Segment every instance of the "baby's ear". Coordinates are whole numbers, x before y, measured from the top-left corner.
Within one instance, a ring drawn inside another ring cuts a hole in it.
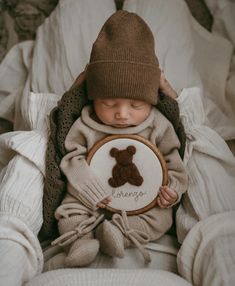
[[[131,145],[126,148],[128,149],[126,149],[129,154],[134,155],[136,153],[136,149],[135,146]]]
[[[118,155],[119,150],[117,148],[113,148],[110,150],[110,154],[112,157],[116,157],[117,153]]]

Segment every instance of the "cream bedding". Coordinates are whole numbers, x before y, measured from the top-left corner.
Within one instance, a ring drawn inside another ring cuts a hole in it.
[[[235,225],[234,221],[235,215],[235,211],[229,211],[212,215],[196,224],[189,233],[189,234],[184,241],[178,255],[178,266],[180,274],[191,283],[194,285],[211,285],[215,286],[220,285],[227,286],[234,285],[235,279],[234,265],[235,249],[235,244],[234,240],[235,234]]]
[[[200,255],[199,246],[203,242],[200,225],[207,225],[207,218],[214,214],[218,215],[227,212],[229,216],[223,216],[229,228],[234,208],[234,196],[235,160],[222,138],[227,140],[235,138],[234,96],[234,63],[232,56],[234,42],[225,39],[220,36],[208,33],[193,20],[184,2],[180,0],[161,0],[157,1],[149,0],[147,5],[140,0],[126,0],[124,9],[136,12],[148,22],[156,37],[156,48],[161,66],[169,80],[180,94],[179,101],[182,118],[186,126],[187,140],[187,150],[184,163],[188,166],[190,181],[189,192],[179,210],[177,229],[180,241],[187,238],[181,247],[178,265],[181,275],[196,285],[208,285],[209,278],[215,266],[220,266],[228,260],[228,268],[223,268],[226,281],[231,281],[235,278],[229,269],[235,265],[232,258],[235,239],[226,239],[226,244],[220,243],[221,251],[229,249],[227,258],[222,256],[220,261],[215,260],[205,277],[204,268],[193,267],[194,259]],[[5,285],[20,285],[42,271],[42,253],[36,236],[42,223],[42,202],[45,152],[48,133],[47,114],[84,68],[89,58],[92,43],[105,20],[115,11],[114,2],[107,0],[96,0],[99,11],[93,10],[93,0],[61,0],[53,13],[38,30],[36,40],[22,43],[12,49],[0,66],[0,116],[13,121],[16,132],[0,135],[0,164],[1,170],[0,191],[0,237],[2,245],[0,252],[1,257],[7,254],[3,251],[5,241],[12,241],[23,246],[25,260],[28,264],[20,278],[4,277]],[[7,268],[15,267],[16,253],[12,251],[11,263],[6,265],[5,260],[1,259],[0,266],[0,278]],[[175,266],[175,257],[165,256],[168,266],[164,269],[171,271]],[[162,269],[157,258],[153,269]],[[215,275],[215,285],[219,285],[220,278]],[[22,171],[30,176],[30,180],[22,175]],[[216,231],[211,241],[216,240]],[[19,219],[21,223],[15,229]],[[135,258],[131,257],[127,265]],[[91,273],[90,279],[96,275]],[[193,247],[187,247],[192,242]],[[212,249],[217,245],[212,243]]]

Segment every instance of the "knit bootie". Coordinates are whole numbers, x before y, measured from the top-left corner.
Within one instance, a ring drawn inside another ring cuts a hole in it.
[[[151,260],[150,256],[146,249],[144,249],[144,245],[149,242],[149,233],[146,232],[147,228],[146,230],[145,224],[142,223],[140,218],[137,216],[130,216],[128,219],[126,212],[124,211],[123,210],[121,214],[115,213],[112,217],[112,222],[113,226],[121,232],[124,238],[123,241],[124,247],[127,248],[133,246],[137,248],[143,256],[144,259],[146,263],[149,263]]]
[[[124,237],[121,231],[114,225],[110,222],[110,221],[106,220],[104,222],[99,225],[95,232],[95,237],[99,240],[100,244],[100,248],[102,252],[112,257],[120,257],[120,258],[124,257],[124,247],[125,249],[124,241]]]
[[[73,243],[65,259],[65,266],[68,267],[79,267],[86,266],[93,262],[95,259],[98,253],[99,249],[99,242],[97,239],[89,238],[87,239],[79,239]]]
[[[55,255],[47,261],[44,263],[43,272],[45,272],[62,268],[65,268],[65,262],[66,254],[63,252],[62,252]]]

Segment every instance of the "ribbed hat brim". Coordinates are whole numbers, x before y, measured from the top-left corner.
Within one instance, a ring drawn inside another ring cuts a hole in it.
[[[96,98],[122,98],[142,100],[146,101],[153,105],[157,104],[157,97],[159,86],[160,74],[160,70],[157,65],[139,63],[137,62],[130,62],[114,61],[110,62],[106,61],[99,61],[88,65],[87,70],[87,87],[88,97],[92,100]]]

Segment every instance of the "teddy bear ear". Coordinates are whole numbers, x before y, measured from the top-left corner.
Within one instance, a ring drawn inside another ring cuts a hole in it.
[[[135,146],[131,145],[127,147],[127,149],[128,153],[132,155],[136,153],[136,150]]]
[[[113,157],[115,157],[117,154],[119,150],[116,148],[112,148],[110,151],[110,155]]]

